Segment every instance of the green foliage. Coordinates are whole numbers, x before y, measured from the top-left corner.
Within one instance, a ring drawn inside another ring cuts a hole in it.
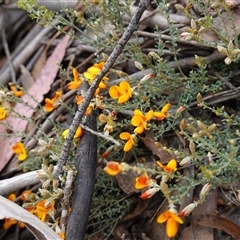
[[[108,237],[112,234],[114,229],[119,221],[123,218],[130,209],[134,200],[134,196],[128,196],[122,192],[119,188],[114,187],[114,179],[106,175],[102,170],[98,168],[97,171],[97,181],[95,185],[94,194],[92,201],[92,204],[88,222],[87,238],[95,234],[100,232],[104,235],[104,239],[108,239]]]
[[[188,156],[194,169],[194,174],[185,177],[181,169],[173,174],[168,174],[167,178],[173,180],[168,185],[169,189],[161,189],[170,204],[180,204],[183,197],[189,194],[190,188],[203,184],[210,184],[214,188],[238,181],[240,168],[239,146],[240,140],[240,134],[239,130],[240,120],[238,115],[229,113],[223,106],[209,106],[204,99],[212,96],[226,89],[226,83],[212,73],[217,72],[228,81],[238,69],[240,54],[238,47],[238,37],[232,11],[224,1],[216,1],[215,6],[209,1],[192,1],[186,6],[176,5],[176,9],[189,18],[190,24],[180,31],[171,21],[168,1],[156,1],[155,4],[170,26],[165,30],[170,38],[166,40],[162,37],[163,33],[156,25],[152,30],[155,35],[154,41],[155,51],[146,53],[142,48],[140,39],[137,34],[131,39],[111,70],[115,75],[108,74],[108,78],[123,76],[116,73],[116,68],[122,63],[132,64],[131,71],[144,73],[150,70],[154,73],[147,81],[141,82],[143,77],[132,78],[127,72],[122,72],[132,89],[132,97],[123,104],[118,104],[116,99],[107,98],[106,92],[102,93],[104,106],[99,111],[111,120],[111,131],[105,131],[106,122],[99,121],[98,130],[122,143],[126,142],[119,140],[119,133],[127,131],[131,134],[135,134],[133,125],[131,121],[134,109],[140,110],[144,114],[151,110],[160,112],[162,108],[168,101],[173,105],[164,119],[158,122],[155,117],[147,123],[147,129],[151,129],[152,137],[155,143],[169,134],[174,135],[175,131],[180,131],[179,135],[187,144],[183,146],[178,140],[178,147],[161,148],[175,155],[178,162]],[[59,33],[65,33],[64,27],[68,26],[75,30],[69,33],[81,43],[86,42],[98,50],[102,48],[107,52],[113,49],[123,32],[126,25],[122,20],[130,10],[130,5],[134,2],[129,0],[121,4],[117,0],[107,1],[83,1],[87,9],[85,14],[68,9],[62,14],[51,11],[32,0],[19,0],[17,6],[29,12],[31,18],[35,19],[41,26],[53,25]],[[102,232],[106,238],[110,236],[119,220],[125,215],[131,206],[133,198],[127,196],[114,184],[114,180],[105,175],[101,169],[97,169],[97,177],[89,220],[88,231],[89,236]],[[121,163],[126,159],[134,163],[139,162],[141,158],[150,155],[139,136],[130,155],[125,153],[115,146],[110,141],[99,139],[98,144],[99,162],[113,160]],[[198,46],[211,52],[215,51],[221,53],[225,59],[216,62],[212,62],[201,56],[192,54],[191,59],[187,58],[185,64],[180,65],[182,54],[182,44],[186,44],[190,39]],[[61,135],[62,129],[58,128],[58,124],[54,123],[57,138],[47,155],[59,156],[63,140]],[[40,167],[40,163],[45,157],[30,155],[29,162],[23,163],[23,167],[33,170]],[[163,170],[155,169],[145,169],[146,172],[157,174],[157,179],[166,176]],[[68,164],[72,167],[74,162],[76,141],[71,150]],[[214,41],[208,41],[202,35],[206,32],[213,36]],[[129,167],[141,174],[144,167],[139,167],[136,163],[136,167]],[[199,110],[197,116],[190,116],[193,106]],[[103,159],[102,155],[107,149],[111,149],[109,156]],[[233,31],[233,36],[229,36],[228,30],[229,22]],[[216,124],[212,122],[210,116],[214,116],[220,121]],[[106,32],[105,25],[111,26],[111,30]],[[111,117],[112,112],[116,112],[117,117]],[[216,19],[222,24],[216,25]],[[80,77],[84,78],[84,74],[80,72]],[[187,114],[182,113],[186,108]],[[43,140],[48,141],[47,135]]]

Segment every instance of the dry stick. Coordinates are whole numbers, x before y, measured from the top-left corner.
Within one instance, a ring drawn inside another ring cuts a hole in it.
[[[5,32],[5,28],[3,24],[4,20],[4,15],[5,17],[4,12],[2,8],[0,12],[1,13],[0,22],[0,31],[3,45],[6,56],[8,61],[8,65],[10,70],[12,82],[16,83],[16,76],[12,62],[11,56],[8,45]]]
[[[177,61],[175,60],[168,63],[167,62],[167,66],[170,68],[174,68],[175,69],[179,67],[182,69],[188,69],[192,67],[196,66],[196,64],[195,57],[188,57],[186,58],[180,59]],[[152,73],[154,74],[154,71],[151,69],[145,69],[145,70],[137,72],[133,74],[128,76],[128,79],[140,80],[142,78],[146,75]],[[204,57],[205,60],[210,61],[216,61],[220,60],[224,58],[224,55],[220,54],[217,50],[210,55],[206,57]],[[108,86],[117,85],[122,81],[127,79],[125,78],[127,77],[123,77],[109,82]]]
[[[94,135],[98,136],[112,142],[119,147],[122,145],[121,143],[116,140],[111,136],[108,136],[101,133],[93,130],[85,125],[81,124],[80,123],[81,128],[82,128],[90,132]]]
[[[138,29],[138,23],[141,17],[149,2],[149,0],[141,0],[139,5],[128,26],[125,30],[121,38],[113,50],[105,64],[102,70],[96,78],[88,90],[81,105],[75,115],[72,123],[69,130],[69,133],[63,146],[61,152],[60,158],[53,173],[54,177],[57,178],[62,172],[62,167],[66,164],[68,156],[74,135],[90,102],[93,97],[96,90],[101,80],[106,74],[113,65],[116,60],[120,54],[133,33],[135,31]]]
[[[75,160],[75,165],[77,172],[75,180],[74,189],[74,193],[72,199],[72,210],[68,220],[67,226],[66,239],[70,240],[74,240],[78,239],[80,240],[84,239],[88,222],[88,218],[92,200],[95,182],[96,169],[97,159],[97,136],[91,133],[86,131],[80,139],[77,149],[77,152]],[[86,121],[86,125],[96,131],[97,127],[96,113],[93,110],[92,113],[87,117]]]
[[[212,69],[215,76],[221,80],[223,82],[233,91],[238,94],[240,94],[239,89],[238,89],[233,85],[226,79],[223,77],[217,72],[213,69]]]
[[[68,214],[70,206],[70,199],[72,192],[72,184],[74,177],[74,171],[72,170],[70,170],[67,172],[66,183],[63,193],[64,193],[64,195],[61,202],[62,204],[62,209],[60,223],[61,221],[61,229],[64,234],[65,234],[67,222]]]

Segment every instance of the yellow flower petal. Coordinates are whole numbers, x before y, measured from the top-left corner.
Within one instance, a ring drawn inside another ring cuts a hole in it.
[[[132,91],[130,85],[127,81],[122,81],[119,85],[119,87],[123,90],[123,94],[127,94],[129,97],[130,99],[132,95]]]
[[[6,118],[7,116],[7,111],[1,107],[0,108],[0,120],[2,120]]]
[[[104,82],[102,80],[99,84],[99,88],[103,89],[107,88],[107,84]]]
[[[169,211],[166,211],[162,213],[158,216],[157,221],[159,223],[163,223],[168,220],[168,219],[170,216]]]
[[[133,148],[134,144],[133,140],[130,138],[126,143],[124,146],[123,150],[125,151],[123,152],[128,152],[129,151]]]
[[[130,95],[127,93],[123,94],[123,95],[119,97],[118,102],[120,104],[122,104],[126,102],[130,99]]]
[[[166,114],[169,109],[170,109],[171,105],[172,104],[168,103],[166,104],[165,104],[161,111],[162,113]]]
[[[62,91],[57,91],[52,99],[53,102],[59,99],[62,95]]]
[[[166,227],[166,232],[168,237],[170,238],[175,237],[178,231],[179,224],[172,218],[171,217],[167,220]]]
[[[141,189],[148,186],[149,182],[149,178],[147,174],[145,174],[147,173],[143,174],[137,178],[135,180],[135,188],[137,189]]]
[[[159,112],[154,112],[154,116],[156,119],[156,120],[160,121],[166,118],[166,117],[165,113]]]
[[[95,78],[96,77],[92,74],[88,72],[84,72],[83,74],[86,79],[90,80],[91,83]]]
[[[65,140],[69,132],[69,129],[67,129],[63,131],[62,134],[62,135]]]
[[[139,115],[134,115],[131,120],[131,124],[134,126],[138,126],[142,124],[142,117]]]
[[[167,165],[168,168],[171,169],[173,170],[171,171],[176,171],[177,169],[177,163],[175,159],[173,159],[169,161]]]
[[[151,110],[146,114],[145,119],[145,121],[150,121],[152,118],[154,113],[153,110]]]
[[[11,219],[5,219],[5,221],[3,225],[3,227],[6,231],[8,229],[13,225],[17,223],[17,220]]]
[[[67,84],[68,89],[73,90],[74,89],[78,89],[81,84],[81,82],[73,81]]]
[[[104,169],[105,173],[107,173],[109,175],[114,176],[120,173],[122,169],[121,165],[117,162],[111,161],[110,163],[109,161]]]
[[[53,111],[55,107],[54,108],[54,103],[51,99],[47,98],[45,100],[45,106],[44,107],[45,111],[49,112]]]
[[[120,139],[125,140],[129,140],[131,136],[129,132],[123,132],[119,135]]]
[[[145,129],[143,125],[140,126],[136,128],[135,128],[134,132],[138,134],[139,134],[143,133]]]
[[[172,218],[177,222],[181,224],[183,224],[183,222],[182,218],[181,218],[177,215],[171,212],[170,213],[171,218]]]
[[[111,86],[109,90],[109,94],[111,98],[116,99],[117,99],[121,96],[120,89],[118,86],[114,85],[115,86]]]
[[[46,218],[49,212],[54,209],[54,205],[55,203],[53,200],[47,207],[45,206],[46,200],[43,200],[39,202],[36,207],[36,216],[44,222],[46,221]]]
[[[96,76],[97,74],[98,76],[98,73],[102,70],[98,68],[93,66],[93,67],[88,68],[87,71],[89,73]]]
[[[79,95],[76,96],[76,101],[77,105],[80,105],[81,104],[83,100],[83,96]]]
[[[13,201],[16,199],[16,194],[13,193],[8,196],[8,200]]]
[[[140,110],[136,109],[135,111],[134,109],[134,115],[137,116],[142,116],[143,117],[144,116],[142,112]]]
[[[79,77],[79,74],[76,68],[73,68],[72,71],[74,78],[75,83],[76,82],[80,82],[81,81]]]
[[[27,158],[27,154],[23,144],[24,143],[18,142],[13,146],[12,145],[12,149],[14,153],[18,155],[18,160],[22,161],[26,159]]]
[[[74,134],[74,138],[79,138],[83,135],[83,131],[81,127],[79,126],[76,131],[75,136]]]
[[[98,67],[96,68],[102,69],[105,63],[106,62],[98,62],[100,63],[96,63],[92,66],[94,67]]]

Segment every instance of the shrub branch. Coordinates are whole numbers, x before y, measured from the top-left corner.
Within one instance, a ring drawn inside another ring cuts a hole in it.
[[[124,47],[132,35],[138,28],[138,24],[141,17],[149,2],[149,0],[141,0],[137,9],[130,22],[128,26],[125,30],[121,38],[113,50],[105,64],[102,70],[96,78],[86,93],[83,101],[76,113],[69,129],[69,133],[67,137],[61,150],[60,158],[58,162],[55,170],[53,174],[56,179],[62,172],[62,167],[66,164],[73,138],[77,128],[79,125],[88,106],[101,80],[107,73],[113,65],[122,51],[123,51]]]

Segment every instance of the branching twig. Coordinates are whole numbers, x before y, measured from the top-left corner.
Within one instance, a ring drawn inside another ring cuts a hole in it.
[[[130,22],[128,26],[125,30],[121,38],[113,50],[100,73],[96,78],[86,93],[83,101],[81,105],[76,113],[72,123],[69,130],[69,133],[63,146],[61,152],[60,158],[53,175],[57,178],[62,172],[62,167],[66,164],[69,152],[75,132],[80,123],[85,112],[101,80],[106,74],[113,65],[116,60],[122,51],[124,47],[130,38],[134,31],[138,29],[138,24],[141,17],[149,2],[149,0],[141,0],[137,9]]]
[[[116,141],[113,137],[109,136],[107,136],[99,132],[97,132],[86,126],[82,124],[80,124],[81,128],[82,128],[90,132],[94,135],[98,136],[114,143],[115,145],[120,146],[122,145],[120,142]]]

